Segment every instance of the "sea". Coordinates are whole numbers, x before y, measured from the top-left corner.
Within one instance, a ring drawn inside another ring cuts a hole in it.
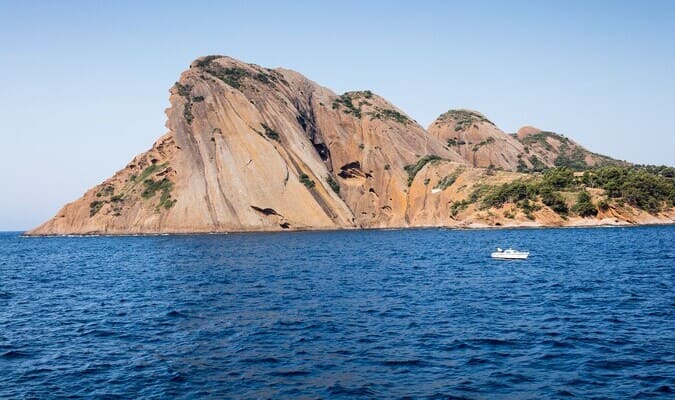
[[[675,398],[675,226],[646,227],[476,230],[425,229],[161,236],[26,238],[18,232],[0,233],[0,398],[18,399],[49,398],[117,398],[352,399],[361,398],[412,399]],[[489,254],[498,247],[531,251],[528,261],[492,260]]]

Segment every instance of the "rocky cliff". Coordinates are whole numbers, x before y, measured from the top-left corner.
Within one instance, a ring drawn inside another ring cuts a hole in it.
[[[570,140],[554,134],[531,129],[515,135],[507,135],[479,113],[462,110],[445,113],[427,131],[403,111],[371,91],[355,91],[338,95],[291,70],[265,68],[222,56],[207,56],[195,60],[170,90],[170,107],[167,111],[167,132],[146,152],[138,156],[117,173],[60,210],[55,217],[26,234],[112,234],[169,233],[437,226],[466,226],[539,224],[543,225],[575,223],[574,217],[551,215],[546,204],[534,212],[496,215],[478,204],[485,188],[523,179],[529,175],[516,173],[553,167],[567,153],[591,166],[614,160],[587,152]],[[669,207],[638,218],[623,215],[630,212],[645,213],[627,204],[610,216],[618,223],[671,218]],[[535,155],[544,167],[533,161]]]
[[[593,167],[612,165],[629,165],[626,163],[591,152],[565,136],[528,126],[521,128],[516,135],[506,134],[483,115],[475,111],[467,110],[450,110],[440,116],[427,128],[430,134],[457,152],[471,165],[475,167],[501,169],[522,172],[537,172],[554,167],[568,167],[579,171]]]

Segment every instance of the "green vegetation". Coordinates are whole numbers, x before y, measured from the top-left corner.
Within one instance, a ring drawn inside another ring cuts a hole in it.
[[[265,84],[270,85],[272,84],[272,79],[271,81],[270,76],[264,73],[258,73],[254,75],[253,78]]]
[[[113,208],[114,214],[112,214],[116,216],[120,215],[121,208],[121,204],[125,197],[121,194],[114,195],[115,187],[111,184],[106,184],[97,194],[96,192],[96,197],[101,199],[90,203],[90,217],[92,217],[98,213],[102,209],[104,205],[109,203],[113,204]]]
[[[554,161],[554,165],[557,167],[567,167],[579,171],[587,169],[588,165],[585,160],[586,156],[581,148],[577,146],[572,150],[570,147],[570,143],[568,139],[562,138],[563,139],[558,149],[558,155]]]
[[[152,164],[144,169],[136,180],[142,182],[146,179],[151,175],[161,170],[165,169],[168,165],[168,163],[164,163],[162,164]]]
[[[326,177],[326,181],[333,191],[337,194],[339,194],[340,190],[340,187],[338,183],[333,177],[329,175],[329,176]]]
[[[185,102],[183,113],[184,118],[188,124],[191,124],[194,118],[193,114],[192,113],[192,104],[189,100]]]
[[[465,210],[471,202],[466,200],[463,200],[459,201],[455,201],[451,204],[450,209],[450,215],[453,217],[457,216],[457,214],[461,211]]]
[[[517,159],[518,159],[517,168],[517,172],[521,173],[525,173],[529,172],[529,169],[527,165],[523,160],[522,157],[523,157],[522,154],[518,154]]]
[[[333,109],[338,109],[341,105],[346,108],[342,111],[346,114],[351,114],[360,119],[362,115],[361,112],[361,107],[355,107],[352,100],[361,97],[363,92],[346,92],[333,101],[332,106]],[[369,95],[372,96],[372,93]]]
[[[141,194],[142,197],[146,199],[153,197],[157,191],[170,191],[173,185],[171,181],[166,178],[156,181],[151,178],[144,180],[143,182],[145,189]]]
[[[428,163],[435,163],[441,160],[441,157],[434,155],[426,155],[418,160],[416,164],[410,165],[405,166],[404,168],[408,174],[408,186],[410,186],[418,172]]]
[[[332,109],[339,109],[340,107],[344,107],[343,112],[346,114],[351,114],[360,119],[362,116],[362,107],[365,105],[371,105],[371,103],[363,99],[372,99],[373,93],[369,90],[364,91],[356,91],[346,92],[333,100]],[[360,100],[358,103],[358,107],[354,105],[355,100]]]
[[[171,198],[171,191],[173,187],[173,183],[166,178],[156,181],[151,178],[147,178],[143,182],[145,189],[141,194],[142,198],[148,199],[154,197],[157,192],[161,192],[160,201],[156,208],[162,208],[169,209],[174,205],[176,201]]]
[[[487,139],[482,141],[475,145],[474,146],[472,149],[473,152],[476,152],[482,147],[495,142],[495,139],[492,137],[488,137]]]
[[[131,175],[122,188],[119,193],[115,194],[115,187],[111,184],[106,184],[95,196],[100,199],[90,203],[90,216],[94,216],[102,209],[105,204],[110,204],[112,207],[112,216],[120,216],[126,200],[130,193],[137,193],[135,189],[140,182],[142,182],[144,189],[141,193],[142,199],[149,199],[154,197],[158,192],[161,193],[159,201],[156,207],[157,212],[162,208],[169,209],[177,202],[171,196],[171,191],[173,188],[173,183],[165,176],[157,181],[152,177],[157,174],[164,175],[169,171],[168,163],[158,164],[155,163],[148,166],[137,176]]]
[[[532,198],[534,196],[526,182],[519,180],[491,188],[484,196],[481,203],[481,207],[482,209],[502,207],[505,203],[515,203],[519,201]]]
[[[583,217],[597,216],[598,209],[605,210],[609,208],[612,199],[619,205],[625,203],[653,214],[665,209],[675,206],[675,168],[647,166],[607,166],[586,171],[582,177],[575,177],[572,169],[564,167],[548,169],[544,173],[525,180],[519,180],[495,186],[478,185],[468,199],[472,203],[480,201],[480,209],[499,208],[508,203],[513,203],[528,215],[538,207],[536,203],[540,202],[565,218],[570,212]],[[599,201],[597,205],[593,203],[587,188],[603,189],[609,199]],[[576,193],[576,202],[572,208],[562,193]]]
[[[379,107],[375,107],[375,111],[367,113],[371,116],[371,120],[377,119],[386,120],[392,120],[397,122],[401,124],[407,124],[411,122],[409,118],[401,113],[395,110],[391,109],[383,109]]]
[[[384,166],[384,170],[390,170],[390,164],[385,164]]]
[[[363,115],[363,111],[362,109],[364,105],[371,105],[371,103],[363,99],[371,99],[373,95],[372,91],[367,90],[365,91],[357,91],[347,92],[334,99],[332,105],[332,109],[336,110],[342,108],[343,113],[352,115],[360,119]],[[375,110],[367,113],[371,118],[371,120],[377,119],[386,120],[392,120],[402,124],[406,124],[410,122],[409,118],[396,110],[390,109],[384,109],[379,107],[375,107]],[[358,100],[358,106],[354,104]]]
[[[468,199],[469,203],[475,203],[481,198],[490,190],[491,186],[487,185],[476,185],[473,190]]]
[[[452,139],[448,139],[447,144],[449,146],[458,146],[466,144],[466,142],[457,138],[450,138]]]
[[[96,194],[96,198],[97,197],[111,196],[114,192],[114,187],[111,185],[107,185]]]
[[[451,119],[455,121],[455,131],[463,131],[471,127],[474,123],[483,122],[495,125],[490,121],[483,115],[477,112],[472,111],[468,110],[450,110],[443,114],[439,118],[441,121]]]
[[[482,198],[481,209],[494,208],[499,208],[508,203],[513,203],[520,208],[528,215],[534,210],[534,204],[539,200],[555,212],[563,216],[567,215],[569,211],[568,206],[564,198],[557,190],[573,189],[574,177],[571,170],[563,168],[564,169],[552,169],[547,171],[541,176],[525,180],[519,180],[483,189],[483,193],[476,196]]]
[[[496,186],[488,186],[484,185],[475,190],[472,194],[469,200],[476,203],[481,198],[480,209],[499,208],[508,203],[514,204],[523,211],[528,218],[533,219],[532,212],[538,210],[537,201],[541,200],[542,203],[548,206],[555,212],[561,215],[566,216],[569,210],[563,197],[540,179],[532,179],[528,180],[518,180],[500,185]]]
[[[544,186],[548,186],[556,190],[561,190],[571,188],[575,182],[574,173],[571,169],[565,168],[554,168],[546,171],[543,175],[543,182]]]
[[[315,185],[315,183],[314,181],[310,179],[308,175],[304,173],[302,173],[299,177],[300,182],[304,184],[308,189],[312,189]]]
[[[190,124],[194,118],[192,112],[192,102],[190,98],[190,93],[193,86],[188,84],[183,85],[178,82],[176,82],[174,86],[176,90],[179,95],[185,98],[185,103],[183,111],[183,115],[187,123]]]
[[[583,217],[592,217],[597,215],[598,211],[595,205],[592,203],[590,194],[585,190],[578,193],[576,204],[572,207],[572,211],[577,214]]]
[[[92,217],[98,213],[105,203],[106,202],[100,201],[94,201],[90,203],[90,217]]]
[[[161,193],[159,202],[157,206],[157,211],[161,208],[170,209],[177,201],[171,198],[171,192],[173,188],[173,183],[166,177],[159,180],[155,180],[151,176],[161,171],[166,171],[168,167],[168,163],[164,163],[162,164],[153,164],[145,168],[135,181],[136,182],[143,182],[144,188],[143,192],[141,194],[142,198],[147,199],[153,198],[157,192]]]
[[[472,150],[473,152],[477,152],[480,148],[481,147],[495,142],[495,139],[492,137],[488,137],[488,138],[482,141],[475,145],[474,146]]]
[[[589,152],[562,135],[552,132],[543,131],[538,133],[527,136],[520,141],[524,144],[525,153],[529,154],[531,145],[536,145],[548,151],[556,153],[557,155],[553,162],[555,167],[562,168],[567,168],[577,171],[584,171],[592,168],[586,161],[587,156],[591,155],[595,163],[604,166],[610,166],[614,165],[623,166],[627,166],[627,163],[612,159],[612,158]],[[538,158],[534,154],[528,159],[533,166],[529,169],[526,164],[519,159],[518,172],[540,172],[549,168]],[[557,149],[548,139],[558,143]]]
[[[196,96],[192,98],[192,101],[195,102],[202,102],[204,101],[204,97],[202,96]]]
[[[184,85],[180,84],[179,82],[175,82],[175,85],[174,85],[176,89],[178,94],[183,97],[189,97],[192,87],[193,86],[188,84]]]
[[[222,58],[222,56],[214,55],[208,55],[210,56],[206,56],[201,60],[196,63],[196,67],[203,68],[207,66],[213,61],[217,59]]]
[[[629,167],[615,166],[607,166],[586,172],[582,180],[586,186],[603,188],[608,197],[623,201],[635,207],[654,213],[661,211],[664,207],[673,207],[675,203],[675,168],[662,166],[633,166]]]
[[[527,136],[521,140],[524,145],[529,145],[538,144],[548,151],[554,151],[553,147],[547,140],[550,136],[562,142],[568,141],[568,139],[561,136],[553,132],[542,131],[538,133]]]
[[[524,199],[516,203],[516,207],[521,209],[526,217],[531,220],[535,219],[533,212],[541,209],[541,207],[534,202],[528,199]]]
[[[230,68],[226,68],[217,63],[213,63],[206,67],[205,66],[205,71],[224,82],[230,86],[236,89],[240,89],[242,84],[242,80],[251,75],[245,69],[237,67]]]
[[[244,79],[253,79],[270,86],[280,79],[272,73],[269,74],[264,72],[251,72],[246,69],[238,67],[233,67],[227,68],[218,63],[213,61],[223,57],[217,56],[208,56],[196,63],[196,67],[202,68],[206,72],[230,86],[236,89],[241,89]]]
[[[541,199],[542,203],[544,204],[560,215],[565,216],[569,213],[569,208],[565,200],[560,193],[554,191],[549,187],[544,186],[540,189]]]
[[[528,159],[532,165],[531,169],[529,170],[532,172],[541,172],[546,170],[549,168],[535,155],[530,156]]]
[[[170,209],[178,201],[176,200],[171,198],[170,193],[169,191],[162,191],[160,198],[160,201],[157,207],[160,208],[162,207],[166,209]]]
[[[463,171],[461,169],[457,169],[455,172],[442,178],[434,188],[444,190],[454,184],[456,180]]]
[[[278,142],[280,142],[280,137],[279,133],[274,130],[264,123],[262,123],[262,128],[263,126],[265,136],[269,138]]]

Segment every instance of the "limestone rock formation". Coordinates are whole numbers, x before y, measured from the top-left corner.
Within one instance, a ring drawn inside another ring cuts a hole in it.
[[[554,165],[566,147],[574,154],[580,147],[573,142],[534,129],[519,136],[507,135],[479,113],[464,110],[447,112],[427,131],[397,107],[370,91],[354,91],[338,95],[291,70],[266,68],[222,56],[207,56],[195,60],[170,90],[170,107],[167,111],[167,132],[146,152],[134,158],[127,166],[59,211],[56,216],[26,234],[32,235],[182,233],[431,226],[481,226],[497,224],[500,218],[467,201],[483,186],[522,179],[524,175],[513,172],[525,165],[528,170],[535,167],[528,154],[537,155],[546,166]],[[544,205],[534,222],[531,214],[516,216],[503,223],[524,224],[563,224],[565,220],[548,216],[550,210]],[[605,160],[584,152],[584,160],[590,165]]]
[[[627,165],[628,163],[618,161],[611,158],[590,152],[572,140],[562,135],[528,126],[522,128],[514,135],[504,133],[482,114],[469,110],[450,110],[440,116],[427,128],[430,134],[457,152],[473,167],[502,169],[510,171],[527,172],[537,172],[548,168],[564,166],[579,170],[602,165]]]
[[[529,126],[525,126],[520,129],[515,136],[521,142],[524,147],[524,153],[521,158],[525,165],[521,164],[521,170],[539,170],[549,167],[568,167],[578,170],[604,165],[628,165],[629,163],[613,159],[609,157],[594,153],[586,149],[571,139],[559,134],[553,132],[545,131]]]
[[[450,110],[440,116],[428,128],[429,133],[452,149],[458,152],[471,166],[485,168],[499,168],[511,171],[517,170],[521,156],[524,152],[524,147],[516,138],[503,132],[483,115],[475,111],[467,110]]]

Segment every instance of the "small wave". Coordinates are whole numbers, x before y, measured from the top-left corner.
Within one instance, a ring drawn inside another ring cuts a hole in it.
[[[351,351],[347,350],[335,350],[337,351],[333,351],[329,352],[329,354],[346,355],[350,355],[355,354]]]
[[[183,375],[178,373],[171,376],[170,381],[173,382],[184,382],[188,379]]]
[[[477,365],[486,364],[490,362],[491,361],[478,357],[471,357],[467,362],[468,365]]]
[[[280,320],[276,322],[277,325],[284,326],[295,326],[300,325],[304,323],[304,321],[300,320]]]
[[[282,370],[278,371],[274,371],[270,373],[270,375],[284,377],[292,377],[305,376],[310,375],[310,372],[303,370]]]
[[[457,342],[452,343],[441,348],[442,350],[447,351],[463,350],[468,349],[476,349],[479,347],[464,342],[462,341],[455,341]]]
[[[241,360],[243,363],[252,364],[265,364],[276,363],[280,362],[280,360],[274,357],[254,357],[250,358],[246,358]]]
[[[28,357],[31,355],[27,352],[26,352],[18,350],[11,350],[2,354],[2,357],[5,358],[9,359],[22,358]]]
[[[360,386],[362,387],[352,388],[345,387],[337,383],[328,388],[328,392],[332,395],[360,396],[373,396],[377,394],[367,385]]]
[[[383,364],[381,365],[393,367],[406,366],[422,366],[426,364],[423,360],[415,359],[407,359],[403,360],[386,360],[380,363]]]
[[[116,335],[116,333],[111,331],[104,330],[98,329],[91,329],[93,330],[86,331],[81,334],[81,336],[89,336],[104,337],[108,337]]]
[[[173,310],[166,313],[166,316],[169,317],[175,318],[176,317],[187,317],[187,315],[179,311]]]
[[[603,360],[599,361],[590,361],[586,363],[591,367],[594,368],[609,370],[616,370],[637,365],[639,363],[634,360]]]
[[[551,360],[563,357],[567,356],[566,355],[561,353],[547,353],[538,357],[539,360]]]
[[[506,339],[485,338],[482,338],[478,339],[473,339],[469,341],[473,343],[479,345],[502,346],[509,346],[517,344],[517,342],[512,340]]]
[[[543,344],[553,346],[551,347],[558,348],[573,348],[577,347],[575,345],[571,343],[566,341],[552,340],[547,340],[542,342]]]

